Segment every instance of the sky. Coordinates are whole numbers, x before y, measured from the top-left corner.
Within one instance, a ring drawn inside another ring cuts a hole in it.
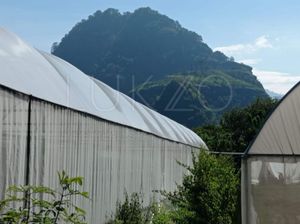
[[[182,26],[201,35],[203,39],[212,49],[222,51],[228,56],[233,56],[237,62],[245,63],[253,67],[253,72],[267,89],[283,94],[287,92],[290,88],[300,80],[300,0],[247,0],[204,0],[191,0],[187,1],[177,0],[153,0],[149,1],[133,0],[59,0],[28,0],[24,1],[18,0],[0,0],[0,26],[14,32],[34,47],[50,52],[51,46],[54,42],[59,42],[64,35],[78,22],[99,10],[103,11],[108,8],[117,8],[120,12],[133,11],[140,7],[148,6],[173,19],[179,21]]]

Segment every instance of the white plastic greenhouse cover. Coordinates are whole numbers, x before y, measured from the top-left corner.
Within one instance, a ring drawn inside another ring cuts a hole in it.
[[[93,78],[88,76],[67,62],[53,55],[36,50],[28,45],[18,37],[4,29],[0,28],[0,84],[20,92],[60,105],[84,112],[112,122],[127,126],[174,141],[198,147],[205,145],[201,138],[192,131],[172,120],[150,109],[119,92],[111,88],[105,84]]]
[[[279,103],[275,109],[265,123],[262,128],[258,135],[250,146],[248,151],[245,153],[249,154],[280,155],[300,155],[300,89],[300,82],[291,89]]]

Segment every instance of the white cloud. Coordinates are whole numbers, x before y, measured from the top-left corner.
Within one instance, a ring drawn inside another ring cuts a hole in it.
[[[231,45],[227,46],[219,47],[212,49],[215,51],[219,51],[223,52],[223,53],[231,56],[238,52],[240,52],[245,51],[246,47],[246,45],[241,44],[237,44],[235,45]]]
[[[270,48],[272,48],[273,47],[270,40],[269,39],[266,35],[262,35],[256,39],[252,43],[238,44],[226,46],[218,47],[213,50],[216,51],[220,51],[230,56],[234,56],[239,54],[252,53],[261,49]]]
[[[265,35],[259,37],[255,40],[254,47],[256,47],[256,49],[267,48],[271,48],[273,47],[269,40],[268,39]]]
[[[237,62],[243,63],[251,66],[255,66],[262,61],[258,51],[265,49],[272,49],[270,48],[276,49],[276,43],[279,41],[279,38],[275,38],[271,40],[267,35],[263,35],[248,43],[240,43],[232,45],[219,47],[215,48],[214,51],[220,51],[226,54],[226,55],[235,57],[237,60]],[[273,91],[277,93],[284,94],[288,92],[296,83],[300,81],[300,74],[293,74],[269,70],[260,70],[254,68],[253,71],[254,75],[256,75],[258,79],[263,85],[267,89]],[[272,43],[275,43],[274,47]]]
[[[294,75],[287,73],[272,71],[253,69],[253,73],[257,76],[258,80],[262,83],[265,88],[281,94],[284,94],[288,92],[296,83],[300,81],[300,75]]]
[[[249,58],[249,59],[238,60],[237,62],[242,63],[248,65],[254,65],[258,64],[261,60],[262,59],[253,59]]]

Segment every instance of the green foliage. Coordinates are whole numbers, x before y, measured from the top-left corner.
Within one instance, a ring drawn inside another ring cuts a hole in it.
[[[231,151],[232,147],[232,143],[231,139],[232,137],[231,133],[222,128],[220,125],[207,125],[200,128],[195,129],[197,134],[204,140],[210,150],[215,151],[216,148],[219,151]]]
[[[55,224],[64,222],[65,223],[83,224],[85,219],[85,211],[73,204],[71,199],[76,196],[80,196],[88,199],[88,193],[78,190],[78,187],[83,185],[83,177],[70,177],[63,171],[58,173],[60,186],[60,190],[57,191],[45,186],[10,186],[7,190],[6,198],[0,202],[0,223],[5,223],[9,224],[18,223],[26,224],[33,223],[40,223]]]
[[[173,213],[171,209],[164,206],[166,205],[163,204],[153,203],[152,208],[151,210],[153,215],[152,216],[151,223],[154,224],[176,224],[173,222],[173,218],[172,218],[174,214]]]
[[[225,113],[222,117],[219,125],[209,125],[194,129],[195,131],[206,143],[209,149],[213,151],[244,152],[247,147],[257,134],[264,122],[268,115],[273,109],[276,105],[278,101],[274,99],[258,99],[254,102],[248,106],[244,108],[237,108]]]
[[[134,193],[129,197],[127,193],[125,193],[125,198],[124,202],[117,202],[117,206],[115,214],[113,218],[106,224],[145,224],[149,223],[150,218],[149,214],[150,215],[149,211],[145,213],[143,206],[143,202],[139,194],[135,193]]]
[[[190,173],[184,177],[182,185],[178,185],[176,191],[171,193],[163,192],[163,194],[171,203],[174,207],[172,214],[172,218],[175,223],[182,224],[229,224],[233,223],[233,219],[236,206],[237,196],[239,181],[238,174],[235,169],[233,161],[229,157],[210,155],[203,149],[198,156],[193,155],[193,162],[192,166],[187,166],[182,164]]]
[[[129,197],[127,193],[125,193],[125,198],[123,202],[117,202],[117,206],[116,211],[114,215],[111,220],[105,224],[174,224],[173,219],[174,214],[170,208],[164,207],[166,205],[153,202],[148,207],[143,207],[143,202],[142,198],[138,193],[134,193]]]

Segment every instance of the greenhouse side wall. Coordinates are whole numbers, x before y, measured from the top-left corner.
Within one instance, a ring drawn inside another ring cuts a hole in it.
[[[300,223],[300,213],[299,209],[300,205],[300,157],[296,156],[270,155],[271,156],[255,155],[251,155],[242,161],[242,212],[243,224],[253,224],[276,223]]]
[[[0,198],[3,198],[4,194],[7,187],[14,184],[24,184],[25,180],[26,154],[28,119],[28,107],[29,97],[10,91],[7,89],[0,88],[0,148]]]
[[[2,117],[9,115],[10,119],[1,127],[7,131],[0,134],[2,147],[0,157],[2,168],[0,172],[1,182],[1,189],[5,189],[9,184],[26,184],[26,158],[28,150],[30,155],[28,168],[29,176],[28,183],[34,185],[44,185],[57,188],[58,184],[57,172],[63,170],[73,176],[84,176],[84,190],[90,193],[91,200],[75,200],[75,203],[87,210],[87,223],[103,223],[109,217],[115,209],[117,200],[122,200],[125,190],[129,193],[140,192],[143,196],[146,205],[155,196],[159,199],[159,195],[154,195],[153,190],[174,190],[176,186],[175,182],[180,183],[185,172],[184,168],[177,164],[176,160],[187,164],[191,164],[191,151],[196,149],[190,146],[161,138],[157,136],[124,126],[113,123],[76,111],[33,98],[30,107],[30,143],[27,148],[26,134],[28,130],[28,96],[22,99],[14,94],[1,92],[1,101],[4,93],[6,105],[9,109],[2,109]],[[8,156],[11,161],[4,163]],[[3,199],[3,190],[0,195]]]

